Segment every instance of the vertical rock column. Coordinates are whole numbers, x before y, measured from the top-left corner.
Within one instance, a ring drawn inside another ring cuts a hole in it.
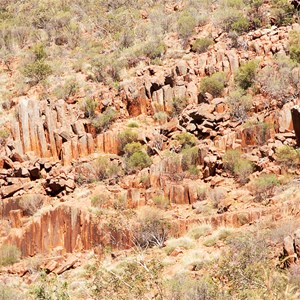
[[[293,125],[296,137],[297,142],[297,146],[300,147],[300,107],[296,105],[291,110]]]

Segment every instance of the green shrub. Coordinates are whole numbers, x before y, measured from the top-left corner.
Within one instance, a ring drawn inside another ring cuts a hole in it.
[[[139,142],[134,142],[126,144],[125,148],[124,146],[124,151],[127,156],[130,156],[136,152],[144,150],[143,149],[143,147],[141,143]]]
[[[202,94],[206,93],[206,92],[211,94],[212,96],[217,97],[221,95],[225,87],[225,74],[222,72],[217,72],[210,76],[202,79],[200,85],[200,91]]]
[[[98,134],[99,133],[103,131],[106,131],[114,120],[117,118],[117,113],[115,109],[113,108],[107,108],[105,111],[98,116],[92,120],[92,124],[95,128]],[[92,111],[93,106],[90,108]]]
[[[276,161],[278,161],[283,167],[288,168],[297,166],[300,162],[300,150],[296,149],[293,148],[287,145],[286,145],[276,149]]]
[[[247,95],[243,90],[239,90],[232,91],[228,96],[227,100],[230,110],[231,115],[236,118],[240,120],[245,120],[247,117],[247,113],[251,110],[252,106],[252,99],[251,95]]]
[[[138,151],[134,153],[131,156],[126,159],[126,169],[130,172],[135,170],[141,170],[148,167],[152,164],[152,161],[148,154],[143,151]]]
[[[229,30],[237,32],[239,34],[241,34],[248,31],[250,26],[250,22],[249,21],[246,17],[241,15],[241,16],[234,21],[230,26]]]
[[[286,0],[272,0],[271,3],[271,11],[272,15],[275,25],[280,26],[282,26],[290,24],[293,20],[293,16],[295,12],[295,10],[293,6],[290,1]]]
[[[175,135],[175,139],[181,144],[183,148],[186,148],[195,146],[197,142],[197,139],[193,134],[186,132]]]
[[[181,38],[186,42],[186,41],[192,34],[197,24],[196,20],[193,15],[189,12],[187,11],[183,11],[185,12],[182,12],[178,19],[178,31]]]
[[[155,39],[148,42],[143,46],[143,51],[142,49],[143,54],[150,58],[152,60],[162,57],[166,50],[166,46],[162,40],[155,38]]]
[[[116,162],[109,161],[111,160],[107,157],[105,156],[99,156],[95,161],[93,164],[93,171],[95,175],[96,180],[103,180],[117,175],[120,171],[120,169]]]
[[[3,145],[4,146],[6,142],[6,141],[10,135],[10,133],[7,129],[3,128],[4,129],[0,128],[0,145]]]
[[[197,165],[199,155],[198,152],[199,151],[197,147],[190,147],[183,149],[181,153],[182,153],[182,166],[183,170],[188,170],[193,175],[197,175],[198,173],[198,171],[197,170],[193,170],[193,167],[196,167]]]
[[[139,124],[137,122],[133,121],[129,122],[127,125],[127,127],[132,128],[139,128]]]
[[[203,53],[206,52],[209,46],[214,44],[214,41],[212,39],[208,38],[199,38],[194,41],[192,45],[192,51],[199,53]]]
[[[229,171],[236,177],[237,177],[239,181],[243,184],[247,182],[250,174],[253,172],[253,165],[249,160],[241,158],[241,152],[237,150],[227,150],[223,158],[224,167]]]
[[[51,68],[46,62],[47,55],[45,51],[44,46],[41,44],[37,44],[37,45],[33,47],[32,52],[33,55],[32,62],[26,64],[23,70],[23,74],[27,77],[28,77],[30,81],[32,84],[36,84],[43,80],[44,80],[52,73],[52,69]]]
[[[294,30],[289,32],[289,47],[290,55],[291,59],[292,59],[297,62],[300,63],[300,31],[299,31]]]
[[[70,79],[66,81],[65,84],[61,85],[54,90],[54,93],[58,99],[62,99],[66,100],[71,97],[75,96],[79,89],[79,85],[76,79]]]
[[[0,249],[0,266],[6,266],[11,265],[15,263],[20,259],[21,253],[19,249],[14,245],[3,245]]]
[[[277,179],[276,175],[272,174],[263,174],[252,181],[251,187],[252,191],[255,196],[257,201],[262,201],[273,196],[275,189],[279,184],[279,180]]]
[[[138,138],[138,134],[137,132],[132,130],[133,129],[125,129],[125,130],[121,132],[118,136],[118,137],[120,141],[120,145],[121,151],[124,151],[124,147],[128,144],[134,142],[136,142]]]
[[[85,117],[90,118],[94,117],[95,115],[95,109],[97,108],[98,104],[99,103],[95,100],[91,98],[90,98],[83,100],[82,108],[85,114]]]
[[[252,60],[248,62],[240,66],[240,67],[235,77],[235,80],[238,85],[243,89],[245,90],[252,86],[255,80],[255,78],[257,71],[258,65],[258,61],[254,60]]]
[[[96,195],[91,198],[91,205],[94,207],[100,208],[100,209],[104,208],[108,208],[110,204],[109,194],[107,193],[103,193],[100,195],[101,194]]]

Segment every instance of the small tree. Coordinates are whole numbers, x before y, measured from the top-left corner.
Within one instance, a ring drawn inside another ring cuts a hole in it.
[[[218,72],[208,77],[204,77],[201,81],[200,86],[200,92],[203,94],[207,92],[214,96],[215,97],[217,97],[221,95],[224,89],[225,85],[225,74],[222,72]]]
[[[258,61],[254,60],[252,60],[248,62],[240,66],[240,67],[235,77],[235,80],[240,87],[245,90],[252,86],[253,82],[254,84],[256,73],[257,73]]]

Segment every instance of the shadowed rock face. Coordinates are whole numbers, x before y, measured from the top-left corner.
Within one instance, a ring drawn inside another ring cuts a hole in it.
[[[296,105],[291,110],[292,117],[294,130],[295,132],[297,143],[298,148],[300,145],[300,107]]]

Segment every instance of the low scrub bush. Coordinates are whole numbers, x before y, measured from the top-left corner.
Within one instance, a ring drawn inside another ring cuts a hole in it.
[[[200,85],[200,92],[203,94],[207,92],[208,93],[215,97],[217,97],[221,95],[225,87],[225,74],[222,72],[218,72],[208,77],[205,77],[201,80]]]
[[[240,66],[240,67],[235,77],[235,80],[238,85],[243,89],[245,90],[252,86],[255,81],[255,77],[257,72],[258,65],[258,61],[254,60],[252,60],[248,62]]]
[[[20,259],[21,253],[19,249],[16,246],[12,245],[3,245],[0,249],[0,266],[6,266],[11,265],[15,263]]]
[[[197,139],[193,134],[185,132],[176,135],[175,138],[183,148],[186,148],[195,146],[197,142]]]
[[[140,247],[145,248],[156,246],[162,247],[167,238],[168,232],[168,224],[164,221],[162,212],[158,209],[147,207],[145,207],[140,213],[138,217],[138,226],[134,233],[134,243]]]
[[[275,189],[280,183],[275,174],[263,174],[261,175],[252,181],[251,185],[251,189],[257,201],[261,201],[266,200],[274,195]]]
[[[188,231],[188,236],[192,237],[193,239],[197,240],[201,237],[206,236],[212,233],[212,229],[211,225],[207,224],[203,224],[195,226]]]
[[[118,137],[120,141],[120,150],[123,151],[124,151],[124,147],[128,144],[134,142],[136,142],[138,138],[138,133],[130,128],[128,128],[121,132]]]
[[[181,153],[182,153],[182,166],[183,170],[187,170],[193,175],[197,175],[198,173],[198,169],[196,168],[197,164],[199,155],[198,154],[199,149],[196,147],[187,147],[189,148],[184,148]],[[194,170],[195,167],[196,169]]]
[[[290,55],[291,59],[292,59],[298,63],[300,63],[300,31],[299,31],[294,30],[289,32],[289,47]]]
[[[231,116],[240,120],[244,121],[247,117],[248,112],[251,110],[252,106],[252,97],[249,95],[245,94],[243,90],[237,90],[233,91],[228,95],[227,100],[230,110]]]
[[[178,28],[179,36],[183,39],[184,43],[185,43],[192,34],[194,31],[195,26],[196,28],[197,23],[195,18],[191,13],[187,11],[183,11],[179,17],[178,20]]]
[[[62,99],[66,100],[70,98],[70,97],[74,97],[79,90],[79,85],[76,79],[68,79],[64,84],[57,87],[54,91],[54,93],[58,99]]]
[[[146,152],[142,151],[138,151],[136,152],[135,152],[130,156],[126,159],[126,168],[128,172],[130,172],[134,171],[141,170],[148,167],[152,164],[152,160],[148,154]]]
[[[108,193],[103,193],[96,195],[91,198],[91,205],[94,207],[101,208],[99,209],[108,208],[110,204],[110,198]]]
[[[160,123],[165,123],[167,121],[168,117],[167,113],[162,111],[158,111],[160,112],[156,112],[153,116],[154,120]]]
[[[95,99],[89,98],[87,99],[85,99],[81,104],[81,109],[84,111],[85,117],[89,118],[93,118],[95,115],[95,111],[98,105],[98,103]],[[93,125],[97,128],[94,123],[96,123],[96,120],[93,120]]]
[[[158,208],[163,209],[167,209],[169,207],[170,203],[169,199],[163,196],[163,195],[159,195],[152,198],[152,199],[154,203]]]
[[[287,145],[281,147],[276,150],[276,161],[280,163],[285,169],[291,168],[297,166],[300,162],[300,150],[296,149],[293,148]]]
[[[208,38],[199,38],[194,41],[192,45],[192,51],[199,53],[203,53],[207,51],[209,46],[213,45],[214,43],[214,41],[212,39]]]
[[[226,241],[236,233],[234,229],[226,227],[221,227],[214,231],[211,236],[209,236],[203,241],[203,245],[207,247],[211,247],[216,245],[218,242],[219,241]]]
[[[112,123],[117,117],[117,113],[115,109],[113,108],[107,108],[105,111],[98,116],[92,120],[92,123],[98,133],[103,132],[101,131],[106,131]]]
[[[135,153],[136,152],[143,151],[144,148],[140,142],[134,142],[126,144],[125,148],[124,146],[124,151],[127,157],[129,157]]]
[[[100,181],[111,177],[117,176],[120,172],[121,171],[119,166],[118,166],[116,162],[111,161],[108,157],[104,156],[100,156],[94,161],[93,166],[93,172],[95,175],[95,179]]]
[[[244,184],[248,181],[249,177],[249,176],[253,171],[253,164],[248,160],[241,157],[241,152],[237,150],[228,150],[224,155],[223,159],[224,167],[229,171],[236,177],[239,179],[240,183]]]
[[[271,11],[273,18],[272,18],[274,23],[278,26],[282,26],[290,24],[293,20],[293,15],[294,17],[295,10],[293,6],[290,1],[286,0],[272,0],[271,3]]]

